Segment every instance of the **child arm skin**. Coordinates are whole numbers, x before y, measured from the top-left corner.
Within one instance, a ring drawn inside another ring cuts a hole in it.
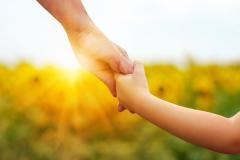
[[[145,77],[144,68],[142,64],[136,62],[134,68],[134,73],[127,75],[121,75],[119,74],[115,75],[117,86],[117,95],[120,102],[128,109],[132,112],[134,112],[149,121],[172,134],[191,143],[207,148],[214,151],[231,154],[240,153],[240,114],[236,114],[236,115],[230,118],[226,118],[219,115],[214,114],[207,112],[191,109],[183,107],[167,102],[156,97],[150,94],[148,90],[147,81]]]

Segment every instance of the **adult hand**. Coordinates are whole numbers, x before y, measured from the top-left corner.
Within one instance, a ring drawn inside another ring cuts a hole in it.
[[[115,82],[114,77],[114,72],[128,74],[133,72],[133,66],[131,62],[127,56],[126,52],[118,46],[109,40],[99,31],[90,18],[87,13],[82,3],[82,1],[78,0],[50,0],[38,0],[39,3],[60,22],[65,29],[67,33],[73,49],[79,58],[80,61],[84,67],[93,73],[107,85],[113,95],[116,96]],[[120,104],[119,111],[123,110],[123,108]]]
[[[116,96],[116,85],[114,77],[114,72],[125,74],[129,74],[133,72],[133,64],[128,57],[127,53],[120,47],[111,41],[95,27],[91,27],[91,29],[87,29],[79,31],[67,30],[67,33],[73,49],[76,54],[79,58],[79,60],[83,66],[94,74],[106,84],[111,92],[113,96]]]

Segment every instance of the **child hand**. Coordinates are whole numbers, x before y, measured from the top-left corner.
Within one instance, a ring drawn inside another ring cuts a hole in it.
[[[137,107],[136,105],[139,100],[139,98],[144,98],[145,93],[149,93],[148,88],[147,80],[145,76],[144,65],[138,62],[135,62],[134,65],[134,69],[133,74],[124,75],[120,74],[115,74],[117,96],[121,104],[122,104],[128,109],[132,112],[135,112],[135,107]]]

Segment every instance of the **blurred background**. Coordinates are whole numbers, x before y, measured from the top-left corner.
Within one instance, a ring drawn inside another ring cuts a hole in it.
[[[169,134],[137,116],[127,112],[117,113],[117,100],[112,98],[106,87],[94,76],[81,68],[71,49],[63,29],[60,24],[43,9],[36,1],[28,0],[23,1],[15,0],[1,1],[0,10],[0,147],[0,159],[7,160],[49,160],[55,159],[64,160],[109,160],[116,159],[143,160],[147,159],[156,160],[225,160],[240,159],[239,155],[227,155],[215,153],[187,143]],[[144,62],[151,92],[162,99],[184,106],[217,113],[229,117],[238,112],[240,108],[240,44],[240,0],[130,0],[112,0],[91,1],[83,0],[85,5],[91,17],[106,35],[127,50],[131,58],[140,60]]]

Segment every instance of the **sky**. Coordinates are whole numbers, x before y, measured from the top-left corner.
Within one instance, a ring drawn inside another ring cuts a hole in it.
[[[111,39],[127,50],[131,58],[149,62],[154,61],[180,63],[185,61],[186,57],[190,56],[200,62],[217,62],[240,61],[240,0],[130,0],[82,0],[90,16],[102,31]],[[2,1],[0,7],[0,62],[8,64],[12,64],[22,60],[27,60],[39,65],[51,63],[69,67],[78,65],[77,61],[72,51],[65,33],[60,24],[34,0],[9,0],[7,1]]]

